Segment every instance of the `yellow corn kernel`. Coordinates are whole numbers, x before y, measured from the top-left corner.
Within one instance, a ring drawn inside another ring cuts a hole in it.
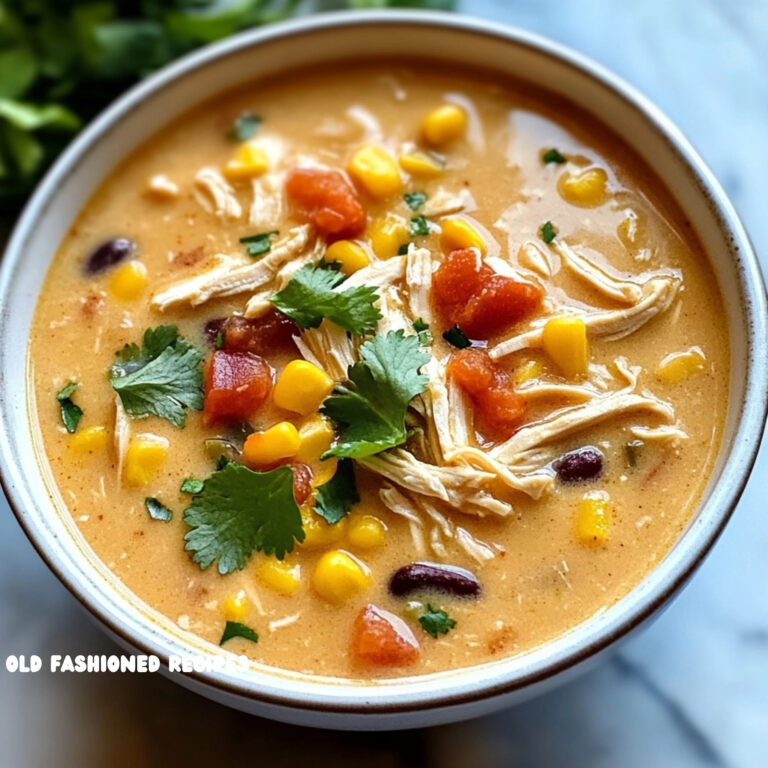
[[[606,198],[607,174],[601,167],[591,167],[577,173],[564,172],[558,179],[558,190],[563,199],[572,204],[583,207],[595,207],[603,203]]]
[[[576,519],[576,534],[581,543],[605,543],[608,538],[612,512],[612,508],[608,494],[602,491],[595,491],[586,494],[580,501],[578,505]]]
[[[443,171],[443,167],[437,159],[423,152],[415,152],[407,154],[401,155],[399,159],[400,167],[407,173],[413,176],[429,178],[439,176]]]
[[[284,459],[291,458],[295,456],[300,444],[298,431],[292,423],[283,421],[263,431],[250,434],[247,438],[243,447],[243,458],[248,465],[259,466],[267,466]]]
[[[331,422],[325,417],[318,415],[307,420],[299,429],[299,436],[300,444],[296,456],[297,461],[309,464],[317,461],[321,455],[330,448],[335,433]]]
[[[335,605],[341,605],[354,595],[363,591],[369,587],[371,583],[370,572],[366,566],[344,550],[333,550],[324,554],[318,562],[312,575],[312,586],[316,593],[325,600]]]
[[[146,286],[148,281],[147,270],[145,266],[142,262],[136,260],[132,260],[117,268],[114,272],[109,283],[109,290],[112,295],[121,300],[126,301],[135,299],[142,293]]]
[[[368,232],[370,245],[375,255],[381,259],[387,259],[397,255],[399,248],[408,242],[410,236],[408,226],[404,218],[393,214],[388,214],[382,219],[378,219],[371,224]]]
[[[335,543],[341,540],[346,533],[348,525],[347,517],[343,518],[337,523],[330,525],[307,506],[303,506],[301,510],[302,522],[305,537],[300,546],[305,549],[318,549]]]
[[[228,597],[223,600],[221,606],[222,613],[227,621],[242,622],[247,615],[249,608],[248,602],[246,598],[245,594],[242,590],[236,594]]]
[[[374,145],[366,145],[358,150],[352,158],[348,166],[349,172],[365,189],[372,197],[383,198],[393,195],[401,189],[402,181],[397,164],[392,156],[382,148]]]
[[[125,478],[128,483],[135,485],[144,485],[156,476],[167,457],[169,449],[169,442],[166,438],[150,434],[139,434],[130,441],[125,457],[123,469]]]
[[[233,181],[246,180],[262,174],[269,168],[269,159],[264,149],[253,143],[244,143],[237,150],[231,160],[226,163],[223,169],[224,175],[229,179]]]
[[[589,348],[585,324],[582,318],[570,316],[563,316],[550,319],[544,327],[542,337],[543,348],[549,356],[559,367],[566,378],[572,379],[587,372],[589,360]]]
[[[312,466],[313,474],[313,486],[317,488],[330,481],[336,473],[338,466],[338,461],[335,457],[319,461]]]
[[[331,244],[326,250],[324,256],[324,260],[329,263],[338,262],[341,266],[341,270],[345,275],[350,275],[370,264],[370,259],[364,248],[359,244],[353,241],[347,240],[340,240]]]
[[[666,384],[675,385],[679,384],[705,369],[706,359],[702,351],[696,347],[691,347],[688,351],[668,355],[662,360],[655,372],[657,378]]]
[[[300,586],[300,564],[292,565],[284,561],[280,561],[272,557],[267,557],[257,567],[256,573],[259,579],[271,589],[281,595],[290,596],[296,593]]]
[[[371,515],[354,516],[350,520],[347,536],[350,546],[357,549],[372,549],[383,545],[386,538],[386,525],[378,518]]]
[[[107,440],[107,431],[105,427],[100,425],[96,425],[80,430],[71,436],[69,440],[69,446],[74,452],[82,454],[92,453],[104,450]]]
[[[421,134],[425,141],[433,145],[444,145],[459,138],[465,134],[467,125],[467,116],[465,110],[456,104],[445,104],[428,113],[423,119],[421,125]]]
[[[443,252],[449,252],[457,249],[476,248],[484,255],[487,249],[484,239],[466,219],[459,217],[445,219],[440,222],[441,229],[440,242]]]
[[[273,402],[278,407],[305,415],[317,410],[333,388],[334,382],[324,371],[308,361],[302,360],[293,360],[285,366],[276,383],[273,392]]]
[[[538,377],[542,375],[544,367],[541,361],[537,360],[528,360],[516,369],[514,376],[516,383],[521,384],[525,382]]]

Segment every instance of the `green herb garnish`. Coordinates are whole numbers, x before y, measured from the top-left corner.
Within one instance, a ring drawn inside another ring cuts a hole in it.
[[[549,244],[556,238],[557,232],[554,226],[551,221],[546,221],[541,227],[539,232],[540,236],[544,243]]]
[[[453,346],[459,349],[467,348],[471,346],[471,342],[466,335],[458,325],[455,325],[442,334],[443,339]]]
[[[259,638],[256,632],[246,625],[238,622],[227,621],[219,645],[222,646],[229,640],[233,638],[240,637],[256,643]]]
[[[353,464],[350,459],[340,459],[335,475],[328,482],[318,488],[315,497],[315,512],[321,516],[329,524],[335,524],[348,515],[351,509],[360,499],[356,484]]]
[[[145,505],[152,519],[167,522],[171,520],[172,516],[171,510],[154,497],[147,497],[145,500]]]
[[[185,409],[201,410],[203,406],[202,375],[201,366],[203,355],[184,338],[179,336],[175,326],[159,326],[154,329],[147,329],[144,334],[141,348],[135,344],[128,344],[116,353],[117,359],[110,368],[110,382],[117,393],[127,414],[134,418],[142,418],[152,414],[169,421],[178,427],[183,427],[186,419]]]
[[[642,440],[633,440],[625,444],[625,453],[627,462],[630,467],[634,468],[637,466],[638,460],[641,454],[645,444]]]
[[[311,266],[304,266],[296,273],[284,289],[272,296],[271,301],[277,308],[293,320],[302,329],[317,328],[325,317],[350,332],[360,334],[374,330],[382,316],[378,308],[373,305],[379,298],[375,288],[371,286],[360,286],[340,291],[332,290],[346,279],[343,274],[326,269],[318,269]]]
[[[408,248],[409,250],[410,243],[405,243],[398,248],[397,254],[400,255],[406,255],[408,252]]]
[[[385,336],[375,336],[360,347],[360,361],[348,368],[348,381],[336,387],[333,394],[323,402],[322,412],[341,427],[340,442],[320,458],[337,457],[364,458],[405,442],[408,435],[404,422],[406,410],[411,400],[426,389],[428,378],[419,373],[419,368],[428,362],[430,356],[422,351],[417,336],[407,336],[401,330],[388,332]]]
[[[411,217],[410,228],[410,232],[411,236],[428,236],[430,232],[429,224],[425,216],[422,215],[418,216]]]
[[[213,473],[205,482],[203,490],[193,498],[183,515],[184,522],[192,528],[185,536],[186,550],[194,552],[193,559],[203,570],[218,560],[218,572],[223,575],[243,568],[254,550],[275,555],[279,560],[292,550],[295,541],[303,541],[304,533],[300,512],[293,495],[293,469],[288,466],[282,466],[268,472],[255,472],[240,464],[226,463],[222,469]]]
[[[413,328],[416,333],[420,343],[423,346],[428,346],[432,344],[433,340],[429,325],[420,317],[413,322]]]
[[[543,163],[546,164],[552,163],[563,164],[567,162],[567,158],[560,153],[556,148],[551,148],[542,154],[541,158]]]
[[[243,111],[235,120],[232,127],[227,135],[231,140],[243,142],[253,137],[260,127],[262,121],[261,117],[250,111]]]
[[[56,394],[56,398],[59,404],[62,421],[67,431],[71,434],[75,432],[83,415],[83,410],[71,400],[71,396],[80,384],[74,382],[70,382]]]
[[[428,602],[425,612],[419,616],[419,622],[423,630],[437,640],[439,634],[446,634],[456,626],[456,621],[450,618],[446,612],[442,610],[436,610]]]
[[[180,487],[180,492],[182,493],[194,495],[199,494],[204,489],[204,481],[193,477],[188,477],[183,480]]]
[[[403,197],[406,204],[413,212],[417,210],[427,201],[427,195],[422,192],[413,192],[411,193],[405,193]]]
[[[247,251],[248,255],[254,258],[270,252],[272,246],[271,237],[279,234],[279,230],[256,234],[240,238],[240,242],[247,245]]]

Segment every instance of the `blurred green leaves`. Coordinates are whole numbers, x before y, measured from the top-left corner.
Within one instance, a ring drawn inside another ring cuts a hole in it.
[[[300,13],[345,8],[417,7],[450,10],[453,0],[103,0],[96,2],[77,2],[58,0],[0,0],[0,211],[14,213],[41,174],[79,128],[132,83],[184,53],[244,29],[288,18]]]

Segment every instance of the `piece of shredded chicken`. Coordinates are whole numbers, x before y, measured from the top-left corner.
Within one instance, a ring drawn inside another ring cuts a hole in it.
[[[194,182],[194,197],[206,211],[220,218],[232,220],[238,220],[242,214],[242,207],[236,196],[233,188],[224,178],[218,170],[212,167],[204,167],[196,174]]]

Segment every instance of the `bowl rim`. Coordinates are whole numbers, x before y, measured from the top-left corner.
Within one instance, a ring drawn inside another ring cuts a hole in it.
[[[746,385],[741,416],[736,427],[728,463],[742,470],[741,476],[725,479],[718,503],[705,503],[699,514],[708,513],[707,525],[691,526],[653,570],[624,599],[656,575],[655,583],[631,608],[600,633],[592,632],[579,647],[549,655],[522,674],[496,674],[494,681],[477,686],[469,682],[464,689],[446,693],[438,683],[422,695],[398,695],[398,682],[405,686],[416,678],[400,678],[390,685],[364,689],[375,695],[362,699],[348,696],[350,690],[363,688],[361,681],[346,681],[333,696],[316,694],[322,682],[307,675],[305,692],[266,692],[246,681],[215,672],[194,672],[183,676],[238,699],[312,711],[363,714],[403,713],[457,706],[510,693],[551,678],[590,659],[632,631],[668,602],[700,565],[728,522],[749,478],[758,451],[768,405],[764,384],[768,379],[768,358],[759,354],[768,344],[765,288],[759,264],[748,235],[718,181],[681,132],[650,100],[611,71],[575,50],[534,33],[504,23],[432,11],[388,10],[324,13],[245,31],[186,55],[129,89],[88,124],[64,151],[34,191],[11,234],[0,269],[0,301],[11,289],[13,272],[33,225],[50,205],[62,180],[66,178],[93,142],[141,104],[145,98],[219,60],[262,44],[337,28],[385,25],[428,27],[473,34],[522,47],[576,69],[618,96],[664,139],[695,180],[721,230],[729,240],[748,322]],[[89,594],[80,592],[76,578],[78,569],[60,565],[25,512],[23,500],[13,485],[14,457],[6,437],[8,417],[0,401],[0,485],[17,520],[45,564],[92,615],[127,646],[158,656],[167,668],[168,652],[152,637],[137,638],[114,617],[99,608]],[[662,579],[660,567],[675,552],[676,564]],[[0,310],[0,344],[5,343],[6,313]],[[469,667],[452,670],[457,676],[476,668]],[[541,647],[555,646],[559,637]],[[591,618],[578,626],[588,628]]]

